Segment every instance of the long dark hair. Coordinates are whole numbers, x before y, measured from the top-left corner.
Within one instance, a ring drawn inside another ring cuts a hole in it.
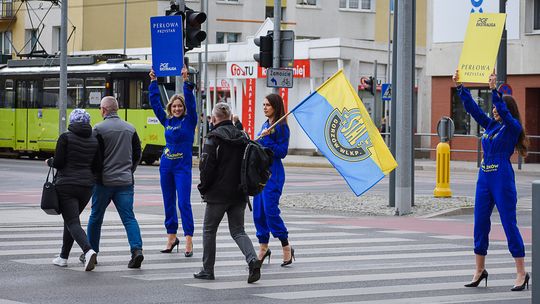
[[[521,119],[517,104],[514,98],[510,95],[504,95],[502,98],[506,105],[511,115],[516,119],[517,119],[522,127],[522,130],[519,136],[518,141],[516,145],[516,149],[521,156],[526,157],[528,152],[529,141],[526,136],[526,132]]]
[[[268,101],[274,110],[274,118],[273,122],[275,123],[277,121],[285,115],[283,100],[281,96],[277,94],[270,94],[265,97]],[[285,124],[287,123],[286,118],[279,123],[281,124]]]

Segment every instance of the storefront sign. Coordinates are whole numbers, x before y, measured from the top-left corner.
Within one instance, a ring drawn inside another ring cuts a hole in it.
[[[256,78],[257,68],[257,62],[227,62],[227,78],[242,79]]]
[[[253,139],[255,134],[255,100],[256,96],[255,92],[256,88],[256,78],[246,79],[242,97],[242,123],[247,134]]]
[[[284,106],[284,110],[286,114],[288,111],[288,88],[280,88],[279,91],[279,93],[283,100]]]

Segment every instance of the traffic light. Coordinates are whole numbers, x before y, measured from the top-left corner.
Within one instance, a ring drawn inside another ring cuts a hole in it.
[[[365,91],[368,91],[371,95],[375,95],[376,87],[377,85],[375,80],[374,77],[370,76],[368,77],[362,77],[361,79],[361,83]]]
[[[166,16],[178,15],[182,15],[179,9],[178,5],[172,3],[169,10],[166,10]]]
[[[254,39],[254,43],[259,47],[259,53],[253,55],[254,59],[258,62],[260,66],[268,68],[273,66],[273,34],[268,34],[265,36],[261,36]]]
[[[201,46],[201,42],[205,40],[207,36],[206,32],[201,30],[201,25],[206,21],[207,17],[205,13],[203,12],[194,11],[186,7],[185,14],[185,43],[184,47],[186,52],[193,49]]]

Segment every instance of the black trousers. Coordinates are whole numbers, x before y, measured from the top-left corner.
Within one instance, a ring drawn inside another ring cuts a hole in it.
[[[233,239],[244,255],[247,263],[257,259],[257,257],[251,240],[244,231],[244,215],[246,204],[247,203],[235,202],[234,203],[212,204],[208,203],[205,210],[203,229],[203,270],[213,273],[214,269],[216,250],[216,236],[218,227],[225,213],[227,213],[230,234]]]
[[[92,188],[72,185],[57,185],[56,187],[59,199],[60,210],[64,221],[63,242],[60,257],[66,259],[68,258],[73,245],[74,239],[80,247],[85,254],[91,247],[86,234],[81,225],[79,216],[85,208],[89,201],[92,195]]]

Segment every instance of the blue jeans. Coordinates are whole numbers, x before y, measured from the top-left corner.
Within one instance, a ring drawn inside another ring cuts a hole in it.
[[[95,251],[99,253],[99,244],[102,224],[106,209],[112,200],[118,212],[127,233],[128,241],[130,245],[131,252],[137,249],[142,249],[142,240],[139,226],[134,214],[133,210],[134,190],[133,185],[127,186],[115,186],[109,187],[101,185],[95,185],[92,200],[91,214],[89,220],[87,230],[87,234],[90,244]]]

